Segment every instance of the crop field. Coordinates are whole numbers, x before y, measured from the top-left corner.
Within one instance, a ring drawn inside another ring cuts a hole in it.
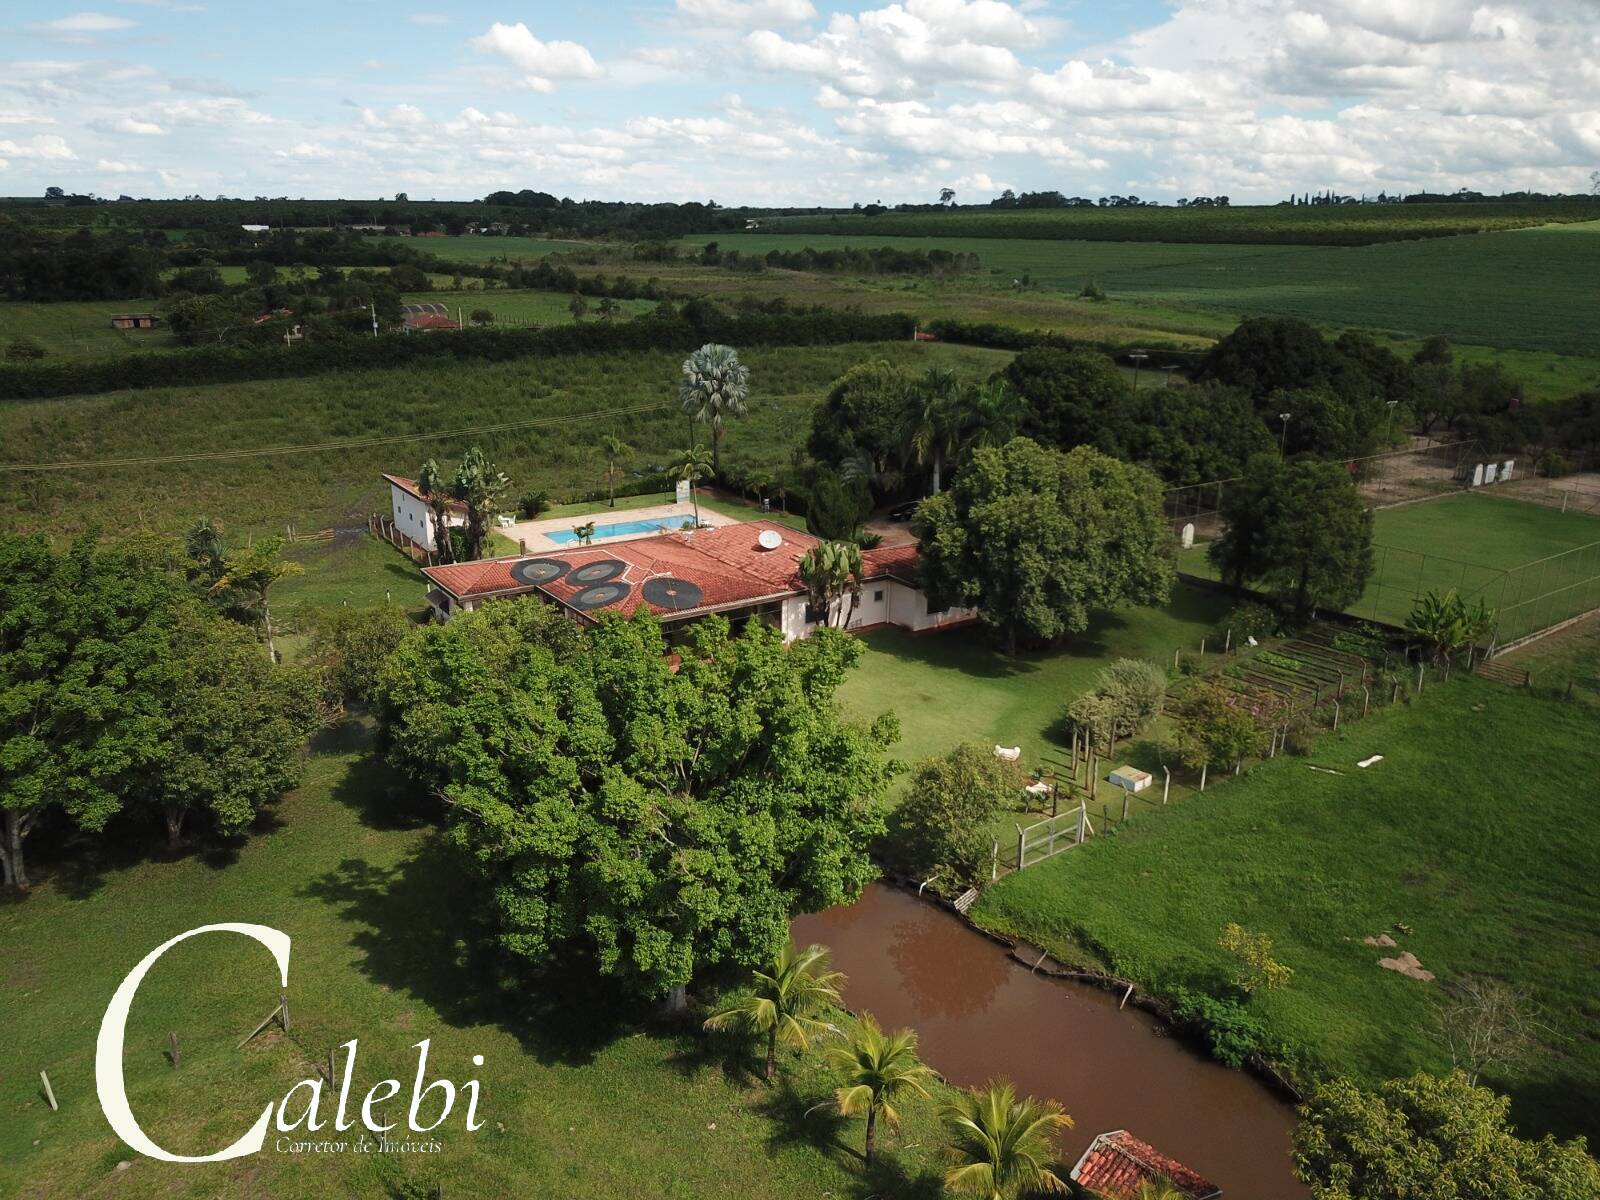
[[[0,464],[135,458],[294,446],[362,438],[416,438],[389,445],[205,461],[44,472],[0,471],[0,512],[9,528],[71,534],[115,514],[115,533],[137,528],[176,532],[208,514],[237,532],[364,525],[366,513],[388,507],[379,472],[412,473],[427,456],[449,461],[477,443],[512,479],[511,495],[541,487],[559,499],[604,485],[599,436],[615,430],[635,449],[631,466],[661,465],[689,436],[674,399],[681,355],[655,352],[519,360],[496,364],[443,362],[413,369],[335,373],[314,378],[124,392],[0,406]],[[751,350],[742,356],[752,372],[751,414],[728,425],[723,461],[773,469],[788,463],[791,448],[808,433],[811,407],[850,365],[878,356],[918,369],[938,362],[969,378],[986,377],[1009,361],[1010,354],[965,347],[899,343]],[[567,423],[479,436],[469,432],[482,426],[543,417],[572,418]],[[602,424],[583,414],[654,402],[661,408]],[[450,437],[431,436],[443,430],[470,431]]]
[[[1408,705],[1385,709],[1319,742],[1309,759],[1285,755],[1208,789],[1204,799],[1153,811],[1086,845],[1007,878],[986,892],[972,913],[983,925],[1024,938],[1068,962],[1097,961],[1153,990],[1226,987],[1232,964],[1216,944],[1226,922],[1272,937],[1277,957],[1295,972],[1287,987],[1259,994],[1248,1003],[1272,1030],[1305,1046],[1316,1063],[1366,1083],[1451,1066],[1435,1015],[1443,984],[1478,975],[1528,989],[1541,1016],[1539,1052],[1484,1079],[1513,1098],[1513,1117],[1527,1134],[1600,1135],[1600,1005],[1590,967],[1600,953],[1600,840],[1586,836],[1600,791],[1592,770],[1547,771],[1593,741],[1594,710],[1459,675]],[[1362,942],[1386,931],[1440,980],[1430,985],[1378,967],[1385,953]],[[1507,790],[1510,780],[1548,777],[1550,785]],[[1353,764],[1376,753],[1384,759],[1366,771]]]
[[[594,243],[572,240],[556,240],[540,238],[469,235],[408,237],[391,238],[383,235],[373,235],[365,239],[370,244],[386,246],[400,245],[433,255],[447,262],[474,263],[502,262],[517,263],[532,262],[554,253],[581,251],[593,248]]]
[[[1043,210],[959,210],[947,212],[780,216],[762,222],[776,232],[846,235],[874,243],[886,236],[1011,238],[1134,241],[1356,245],[1512,229],[1557,222],[1600,219],[1600,205],[1586,200],[1560,203],[1517,203],[1294,206],[1283,205],[1188,209],[1170,207],[1086,208]]]
[[[1072,296],[1093,278],[1112,301],[1151,305],[1154,312],[1208,311],[1229,328],[1239,318],[1261,315],[1292,316],[1335,328],[1361,328],[1407,339],[1442,333],[1461,343],[1590,357],[1600,339],[1600,307],[1593,304],[1590,280],[1600,276],[1600,220],[1489,234],[1361,246],[1216,245],[1097,241],[961,236],[958,218],[947,235],[900,239],[874,236],[875,228],[850,236],[739,234],[683,239],[687,245],[715,241],[724,248],[759,255],[776,248],[894,245],[904,249],[937,247],[979,255],[983,275],[1004,286],[1028,273],[1035,282]]]
[[[1417,599],[1428,592],[1453,590],[1470,599],[1482,598],[1492,609],[1508,609],[1499,640],[1507,641],[1542,627],[1537,621],[1548,615],[1547,625],[1600,603],[1600,579],[1586,585],[1575,575],[1548,576],[1523,566],[1600,541],[1600,521],[1587,515],[1479,493],[1462,493],[1420,503],[1378,510],[1374,514],[1374,574],[1359,601],[1347,609],[1352,615],[1402,626]],[[1199,544],[1180,559],[1181,570],[1207,578],[1218,577]],[[1556,607],[1523,605],[1549,588],[1577,584],[1552,602]],[[1578,569],[1582,562],[1563,565]]]

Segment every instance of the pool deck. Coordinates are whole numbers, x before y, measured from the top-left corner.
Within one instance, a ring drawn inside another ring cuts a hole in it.
[[[529,553],[541,553],[574,548],[575,542],[560,542],[548,537],[549,533],[569,533],[577,526],[593,521],[598,526],[643,521],[670,521],[675,530],[694,516],[694,505],[673,503],[602,511],[582,517],[560,517],[516,522],[497,531],[514,542],[524,542]],[[701,526],[720,526],[738,523],[736,519],[710,510],[703,506],[700,510]],[[634,532],[620,534],[609,538],[595,537],[594,544],[653,536],[659,534]],[[752,519],[760,515],[752,510]]]

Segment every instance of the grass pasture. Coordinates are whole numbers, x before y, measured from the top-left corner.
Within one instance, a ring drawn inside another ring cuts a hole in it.
[[[110,318],[119,313],[153,311],[156,302],[151,300],[37,302],[0,300],[0,351],[14,339],[26,337],[35,340],[46,350],[47,358],[80,359],[113,357],[128,353],[179,349],[178,342],[165,327],[151,330],[118,330],[111,327]]]
[[[595,243],[577,240],[472,235],[404,237],[391,238],[381,235],[373,235],[365,239],[369,244],[383,246],[403,245],[430,254],[443,261],[454,263],[487,263],[494,262],[531,263],[554,253],[580,252],[593,248]]]
[[[178,533],[203,513],[221,521],[234,533],[360,526],[370,511],[387,511],[388,497],[379,472],[413,473],[428,456],[451,461],[477,442],[512,479],[511,497],[541,487],[557,499],[604,486],[599,436],[613,430],[581,417],[596,411],[659,401],[660,409],[616,420],[614,428],[635,450],[631,466],[661,465],[689,436],[674,398],[682,355],[650,352],[515,360],[499,364],[442,362],[413,369],[338,373],[313,378],[136,391],[0,405],[0,464],[87,461],[285,447],[362,438],[417,437],[394,444],[216,460],[43,472],[0,472],[0,511],[12,529],[70,534],[97,522],[116,532],[139,528]],[[751,414],[730,424],[724,442],[724,460],[771,469],[788,463],[791,448],[809,429],[810,409],[845,368],[877,356],[912,366],[943,363],[966,377],[986,376],[1009,360],[1009,354],[966,347],[897,343],[749,350],[741,356],[752,370]],[[471,430],[511,420],[571,416],[571,423],[485,435],[429,436],[443,430]]]
[[[831,1098],[831,1081],[819,1057],[782,1051],[786,1081],[770,1089],[758,1079],[759,1056],[686,1027],[662,1027],[604,994],[531,987],[497,998],[474,954],[473,898],[439,838],[404,799],[387,795],[388,778],[362,727],[349,725],[316,746],[303,786],[284,798],[243,845],[199,847],[179,857],[144,857],[145,836],[104,839],[104,854],[34,855],[43,882],[28,897],[0,902],[0,1014],[0,1194],[26,1199],[270,1196],[289,1200],[331,1196],[536,1196],[718,1200],[795,1196],[929,1195],[937,1137],[931,1105],[914,1104],[881,1172],[867,1176],[859,1162],[860,1124],[807,1111]],[[420,1039],[430,1039],[429,1078],[480,1079],[479,1132],[465,1132],[461,1104],[437,1134],[437,1154],[279,1152],[274,1130],[260,1155],[227,1163],[173,1166],[142,1158],[118,1142],[96,1104],[93,1069],[96,1030],[112,992],[140,957],[177,933],[211,922],[262,922],[291,936],[291,1034],[269,1030],[240,1051],[235,1044],[277,1003],[278,981],[267,952],[244,939],[212,935],[181,944],[158,963],[140,987],[129,1022],[124,1063],[131,1105],[146,1131],[174,1153],[209,1154],[239,1137],[262,1107],[317,1070],[332,1046],[358,1039],[352,1106],[381,1078],[401,1079],[400,1098],[375,1110],[404,1124]],[[51,1113],[38,1087],[38,1069],[47,1068],[62,1110]],[[173,1071],[164,1055],[168,1029],[180,1034],[181,1068]]]
[[[1592,770],[1561,771],[1546,787],[1507,787],[1572,759],[1574,748],[1593,742],[1593,710],[1538,698],[1488,681],[1461,676],[1407,706],[1383,710],[1322,741],[1308,760],[1285,755],[1211,789],[1200,799],[1149,813],[1106,837],[1000,881],[973,910],[979,922],[1048,949],[1065,961],[1096,961],[1158,991],[1178,986],[1220,987],[1230,966],[1216,939],[1230,920],[1273,937],[1278,957],[1296,972],[1289,986],[1250,1001],[1273,1030],[1306,1046],[1317,1063],[1367,1082],[1450,1066],[1434,1015],[1441,989],[1377,967],[1382,954],[1361,939],[1388,931],[1443,981],[1479,974],[1528,988],[1549,1028],[1537,1056],[1485,1081],[1513,1096],[1513,1114],[1525,1132],[1600,1135],[1600,1007],[1589,966],[1600,956],[1600,841],[1586,835],[1600,791]],[[1366,772],[1353,765],[1371,753],[1385,759]]]
[[[518,325],[571,324],[574,319],[570,310],[571,296],[557,292],[494,289],[478,291],[468,289],[460,292],[452,290],[422,293],[407,293],[403,298],[405,303],[437,303],[446,305],[454,318],[458,314],[469,325],[472,311],[484,309],[494,314],[497,324]],[[623,319],[654,310],[656,301],[636,300],[615,300]],[[595,310],[599,298],[589,297],[588,321],[602,320]]]

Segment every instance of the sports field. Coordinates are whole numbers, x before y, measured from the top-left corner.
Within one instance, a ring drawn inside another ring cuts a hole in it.
[[[1590,516],[1472,491],[1378,511],[1374,515],[1374,574],[1360,600],[1348,609],[1352,615],[1402,626],[1416,599],[1430,591],[1455,591],[1470,599],[1481,597],[1491,608],[1504,613],[1498,640],[1508,641],[1600,605],[1600,560],[1589,552],[1549,564],[1546,560],[1600,542],[1600,520]],[[1181,569],[1206,578],[1218,577],[1199,544],[1181,558]],[[1558,587],[1563,590],[1540,604],[1533,600]]]
[[[936,247],[979,255],[982,275],[1008,282],[1026,275],[1054,290],[1074,294],[1089,280],[1096,280],[1110,299],[1222,313],[1234,318],[1262,315],[1299,317],[1323,325],[1363,328],[1407,339],[1442,333],[1462,343],[1588,356],[1600,340],[1600,308],[1593,304],[1589,280],[1600,276],[1600,221],[1363,246],[1218,245],[962,236],[958,220],[949,234],[910,238],[875,236],[870,225],[848,235],[754,233],[685,238],[684,245],[716,241],[721,247],[757,255],[775,249],[889,245],[907,249]]]

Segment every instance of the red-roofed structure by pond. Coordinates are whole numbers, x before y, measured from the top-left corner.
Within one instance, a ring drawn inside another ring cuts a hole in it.
[[[1186,1166],[1161,1153],[1124,1129],[1097,1135],[1072,1170],[1069,1177],[1086,1191],[1105,1200],[1136,1200],[1140,1186],[1145,1183],[1170,1185],[1188,1200],[1209,1200],[1222,1195],[1221,1190]]]
[[[712,528],[655,534],[548,552],[424,568],[432,587],[427,598],[441,620],[490,600],[534,595],[562,607],[573,619],[592,621],[603,611],[627,615],[644,606],[669,626],[719,612],[738,622],[753,616],[782,630],[787,641],[805,636],[818,627],[820,615],[811,611],[797,564],[820,539],[772,521],[758,520]],[[919,632],[967,623],[976,615],[970,610],[931,611],[916,581],[917,547],[913,545],[864,551],[861,595],[848,626],[854,631],[887,624]]]

